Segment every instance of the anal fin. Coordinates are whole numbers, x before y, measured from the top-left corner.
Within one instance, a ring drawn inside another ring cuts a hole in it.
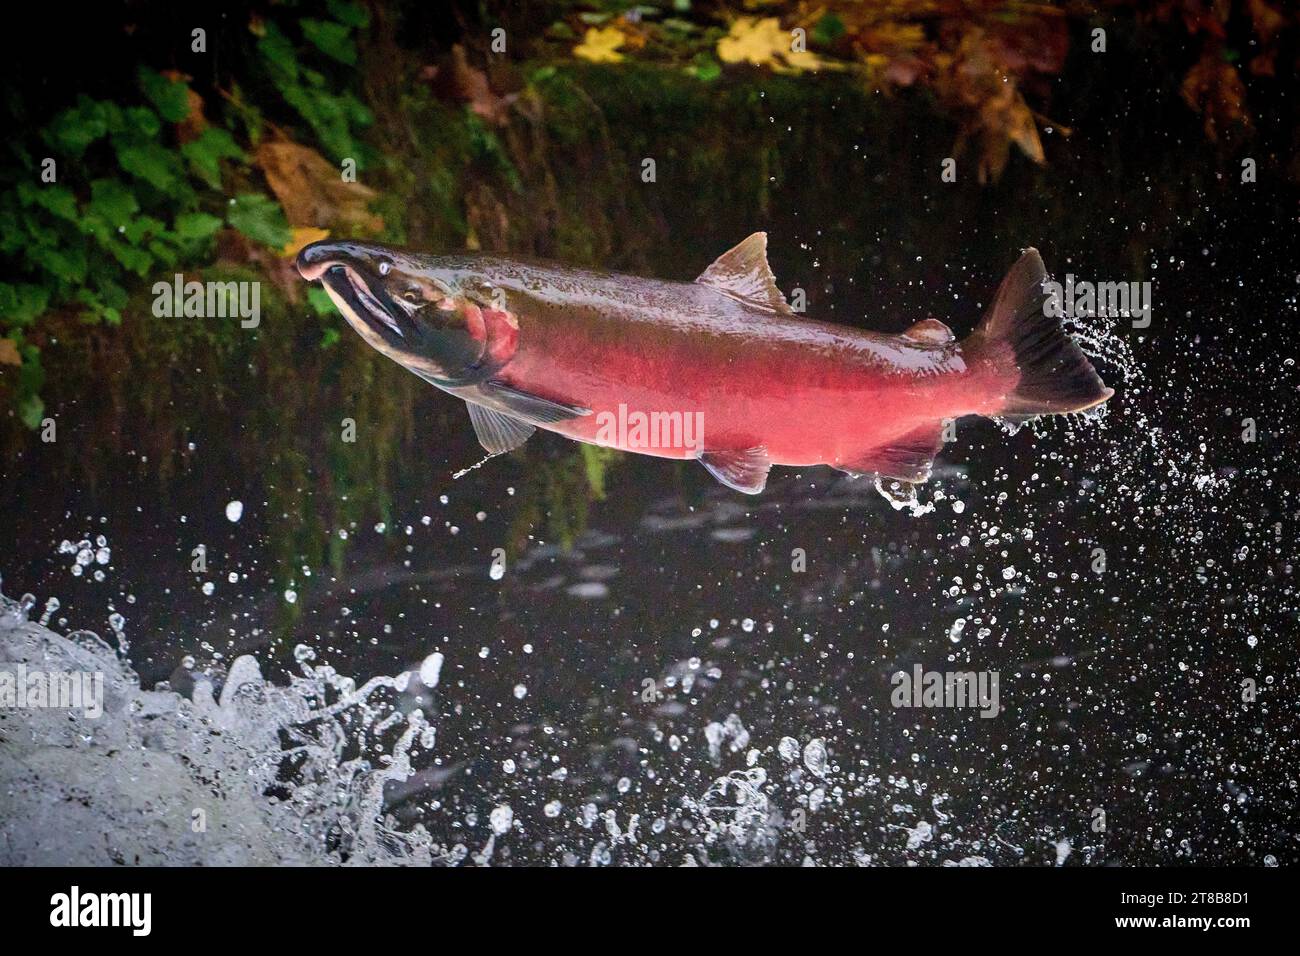
[[[916,483],[925,481],[929,478],[934,458],[942,446],[943,421],[938,421],[916,429],[891,441],[883,446],[871,449],[859,457],[839,463],[834,467],[851,474],[874,474],[887,478]]]
[[[771,464],[766,448],[759,446],[750,449],[740,450],[706,451],[700,457],[700,461],[713,477],[731,489],[755,496],[764,490]]]
[[[468,411],[477,437],[484,449],[491,455],[495,455],[510,451],[525,443],[535,431],[535,426],[472,402],[466,402]]]

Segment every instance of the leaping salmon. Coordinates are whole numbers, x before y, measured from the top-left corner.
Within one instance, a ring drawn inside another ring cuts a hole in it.
[[[1113,395],[1077,345],[1044,306],[1046,270],[1036,249],[1026,249],[1007,275],[978,328],[960,343],[941,321],[925,318],[901,334],[879,334],[794,315],[776,283],[766,258],[766,234],[759,231],[728,251],[689,284],[492,256],[433,256],[356,241],[321,241],[303,248],[296,263],[305,280],[319,280],[347,320],[367,343],[422,378],[466,402],[478,439],[490,455],[517,448],[539,427],[581,441],[664,458],[698,459],[718,481],[742,493],[762,492],[771,467],[827,465],[843,472],[918,482],[928,479],[946,421],[971,414],[1018,418],[1083,411]]]

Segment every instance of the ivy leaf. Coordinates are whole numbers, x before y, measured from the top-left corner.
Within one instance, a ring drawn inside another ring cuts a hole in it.
[[[146,66],[141,66],[138,72],[139,84],[146,97],[154,106],[165,120],[172,123],[177,123],[185,119],[189,113],[188,88],[185,83],[165,77]]]
[[[246,237],[275,249],[281,249],[291,241],[292,233],[279,204],[262,194],[243,194],[232,200],[227,216],[227,222]]]
[[[307,39],[328,56],[348,66],[355,66],[357,57],[356,47],[350,36],[350,28],[339,23],[308,18],[303,18],[300,22],[303,32]]]

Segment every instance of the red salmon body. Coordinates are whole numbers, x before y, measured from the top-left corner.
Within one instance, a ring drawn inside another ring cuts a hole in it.
[[[345,315],[369,343],[438,386],[465,400],[480,441],[493,454],[519,446],[538,426],[577,440],[659,457],[698,459],[720,481],[747,494],[762,491],[771,465],[825,466],[914,482],[927,478],[947,421],[967,414],[1021,416],[1080,411],[1111,396],[1081,351],[1044,307],[1046,273],[1037,251],[1027,250],[1009,273],[977,331],[960,343],[943,323],[926,318],[901,335],[878,334],[803,318],[790,310],[767,264],[765,234],[756,233],[718,259],[693,283],[670,282],[497,257],[428,257],[361,243],[321,243],[304,249],[298,265],[306,278],[320,278]]]

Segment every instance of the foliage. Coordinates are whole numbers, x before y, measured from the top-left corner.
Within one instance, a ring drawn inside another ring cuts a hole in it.
[[[0,363],[21,365],[13,392],[20,418],[30,429],[38,426],[44,414],[40,345],[42,317],[55,310],[72,311],[86,323],[120,325],[130,294],[157,279],[210,262],[218,233],[227,226],[254,244],[279,250],[293,238],[280,203],[251,182],[252,144],[263,135],[261,113],[237,102],[215,123],[204,115],[204,102],[182,75],[141,66],[136,73],[137,100],[121,103],[84,94],[12,147],[17,159],[0,177],[0,252],[6,278],[0,285]],[[324,74],[303,64],[298,47],[305,46],[342,63],[355,64],[354,32],[367,24],[363,7],[335,1],[329,5],[335,20],[304,20],[300,26],[308,44],[293,44],[273,22],[254,22],[260,58],[253,63],[253,75],[264,74],[328,150],[363,163],[367,154],[356,138],[356,128],[370,121],[370,114],[351,93],[334,93]],[[228,199],[225,184],[240,184]],[[242,124],[244,143],[236,138]]]

